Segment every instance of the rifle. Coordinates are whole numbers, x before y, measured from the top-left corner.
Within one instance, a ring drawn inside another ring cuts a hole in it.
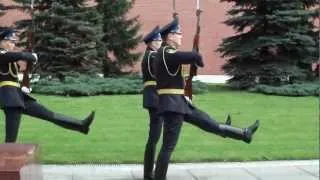
[[[175,18],[179,15],[178,14],[176,11],[176,2],[177,1],[173,0],[173,18]]]
[[[33,15],[34,17],[34,0],[31,0],[30,6],[31,14],[31,19],[32,23],[31,24],[31,30],[28,31],[28,40],[27,51],[29,52],[33,52],[34,39],[34,35],[33,34],[35,31],[35,27],[34,20]],[[26,93],[30,93],[31,92],[30,81],[29,75],[31,71],[32,66],[33,65],[29,63],[27,64],[27,68],[23,73],[23,78],[21,83],[22,91]]]
[[[197,75],[197,68],[195,64],[191,64],[190,67],[189,74],[185,81],[185,96],[187,96],[191,101],[192,99],[192,78]],[[200,7],[199,0],[197,0],[197,8],[196,12],[197,20],[196,28],[196,32],[194,36],[193,42],[193,46],[192,50],[195,52],[199,52],[200,33],[200,15],[202,11],[201,12]]]

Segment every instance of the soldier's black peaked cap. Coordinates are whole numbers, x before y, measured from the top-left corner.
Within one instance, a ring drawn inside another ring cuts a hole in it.
[[[160,32],[160,27],[158,26],[156,26],[153,30],[144,37],[143,40],[146,44],[152,41],[157,40],[162,40]]]

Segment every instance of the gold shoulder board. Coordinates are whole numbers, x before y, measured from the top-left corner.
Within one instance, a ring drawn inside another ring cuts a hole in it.
[[[169,49],[166,50],[166,52],[171,54],[176,53],[177,50],[169,48]]]
[[[0,54],[4,54],[8,52],[5,50],[0,50]]]

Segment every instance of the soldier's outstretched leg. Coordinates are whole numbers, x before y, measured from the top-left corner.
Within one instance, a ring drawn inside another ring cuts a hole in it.
[[[183,120],[193,125],[198,127],[203,130],[208,132],[220,135],[222,132],[220,128],[219,129],[219,124],[216,120],[211,117],[206,113],[195,107],[191,108],[190,107],[191,112],[190,114],[186,114]],[[227,116],[227,122],[229,118]]]
[[[219,135],[223,137],[228,137],[239,140],[242,140],[248,143],[250,143],[252,139],[252,136],[255,132],[259,126],[259,121],[257,121],[252,125],[247,128],[237,128],[230,125],[231,123],[231,118],[227,116],[227,120],[226,124],[223,124],[219,123],[211,117],[206,113],[200,110],[195,107],[194,106],[191,110],[191,114],[186,114],[184,120],[187,122],[196,126],[205,131]]]
[[[14,108],[9,107],[4,109],[5,117],[5,133],[6,131],[5,138],[5,142],[8,143],[15,143],[18,135],[20,123],[22,111],[22,108],[18,107]]]
[[[252,141],[252,137],[254,133],[255,133],[258,128],[260,124],[259,120],[256,120],[252,125],[246,128],[239,128],[227,125],[222,124],[220,125],[219,126],[222,132],[222,136],[224,137],[228,137],[233,139],[242,140],[247,143],[249,143]]]
[[[144,159],[144,180],[152,180],[153,178],[152,174],[153,170],[155,155],[156,147],[159,139],[161,135],[162,125],[162,118],[160,118],[157,114],[157,109],[149,109],[149,115],[150,119],[149,126],[149,134],[148,139],[145,150]]]
[[[62,114],[56,113],[39,104],[35,101],[29,101],[25,102],[25,108],[23,111],[23,113],[30,116],[39,118],[53,123],[64,128],[76,131],[78,131],[84,134],[88,134],[89,130],[89,127],[92,122],[94,118],[95,113],[94,111],[90,114],[83,120],[82,121]]]
[[[163,125],[164,123],[163,130],[163,143],[157,160],[155,172],[155,180],[165,180],[170,159],[171,155],[173,151],[174,150],[179,138],[180,132],[183,122],[183,115],[175,113],[170,113],[168,112],[164,114],[163,118]]]

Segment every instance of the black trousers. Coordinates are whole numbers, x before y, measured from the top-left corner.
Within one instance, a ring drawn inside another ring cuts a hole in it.
[[[5,120],[5,142],[8,143],[12,143],[16,141],[18,134],[20,123],[21,116],[22,112],[22,108],[18,107],[14,107],[12,108],[4,108]]]
[[[19,107],[7,107],[3,108],[5,115],[5,134],[6,132],[5,138],[5,142],[10,143],[16,142],[18,134],[20,123],[21,115],[24,114],[44,120],[48,121],[64,128],[79,131],[83,130],[83,125],[81,121],[77,119],[60,114],[52,111],[40,104],[35,101],[31,100],[25,102],[25,108]]]
[[[215,119],[211,117],[206,113],[195,107],[194,107],[192,108],[191,109],[191,114],[186,114],[184,117],[184,121],[193,125],[207,132],[212,133],[223,136],[223,132],[219,125],[221,125]]]
[[[184,121],[193,125],[207,132],[213,133],[218,135],[222,135],[222,131],[220,127],[218,122],[212,118],[206,113],[194,107],[189,110],[191,110],[191,114],[187,114],[185,115],[171,112],[167,112],[163,114],[164,123],[163,136],[163,144],[159,155],[157,161],[155,175],[155,180],[165,180],[170,159],[171,155],[174,150],[179,138],[180,133],[183,122]]]
[[[149,134],[147,142],[145,149],[144,158],[144,179],[152,179],[152,173],[154,164],[156,147],[158,142],[161,135],[163,121],[162,120],[157,113],[157,109],[153,108],[149,108],[151,109],[148,109],[149,113],[149,120],[150,118],[149,125]]]
[[[184,116],[185,115],[171,112],[165,112],[163,115],[163,143],[157,160],[155,174],[155,180],[165,180],[169,163],[171,156],[171,155],[175,148],[178,141],[181,129],[183,122]]]
[[[155,174],[155,180],[165,180],[170,159],[172,153],[178,141],[183,121],[187,122],[207,132],[215,134],[224,137],[228,137],[233,139],[240,140],[250,143],[251,141],[252,134],[256,131],[259,126],[259,122],[257,121],[252,125],[247,128],[239,128],[224,124],[218,123],[215,119],[211,118],[208,114],[200,110],[195,107],[190,107],[191,113],[189,114],[182,114],[170,112],[165,112],[163,115],[164,121],[163,138],[163,142],[160,153],[158,157],[157,162]]]

